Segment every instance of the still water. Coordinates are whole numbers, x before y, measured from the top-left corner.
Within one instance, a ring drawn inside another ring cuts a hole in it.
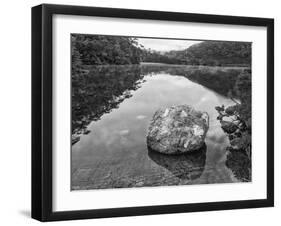
[[[229,144],[228,138],[223,131],[217,118],[218,114],[214,107],[223,105],[229,106],[234,104],[233,100],[218,92],[219,89],[210,89],[197,82],[190,80],[181,70],[183,66],[168,66],[164,68],[152,66],[108,66],[89,68],[82,81],[73,82],[72,116],[73,120],[72,124],[73,132],[79,134],[80,140],[72,145],[72,171],[71,182],[73,190],[85,189],[151,186],[189,184],[227,183],[238,181],[232,172],[226,165],[226,148]],[[210,126],[206,138],[206,147],[196,153],[180,156],[168,156],[148,151],[146,144],[146,132],[153,115],[157,109],[183,104],[192,105],[195,109],[208,112],[210,119]],[[209,73],[216,73],[214,68],[196,67],[196,71],[205,70],[204,76],[206,76],[206,70],[214,70]],[[195,70],[185,66],[184,71]],[[223,87],[227,84],[219,84]]]

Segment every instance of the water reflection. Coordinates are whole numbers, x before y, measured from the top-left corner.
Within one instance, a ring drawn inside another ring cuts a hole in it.
[[[229,140],[230,145],[226,148],[228,152],[226,163],[226,166],[231,169],[237,179],[241,181],[251,181],[251,158],[252,154],[251,148],[252,144],[252,140],[251,136],[252,132],[251,126],[252,122],[251,105],[251,70],[244,70],[238,77],[236,81],[234,91],[240,102],[226,108],[223,106],[217,106],[216,109],[219,114],[217,118],[220,123],[222,128]]]
[[[142,82],[144,82],[144,76],[153,76],[159,74],[181,75],[195,82],[211,89],[222,95],[226,96],[231,93],[238,74],[240,69],[230,69],[228,70],[205,66],[181,66],[159,65],[155,65],[107,66],[100,66],[88,67],[85,71],[89,73],[77,74],[72,77],[72,144],[78,142],[81,134],[87,134],[91,132],[87,130],[87,126],[90,122],[99,120],[101,116],[112,111],[112,109],[118,108],[119,104],[132,96],[131,91],[137,90]],[[224,87],[220,85],[224,83]]]
[[[180,75],[185,77],[192,81],[204,86],[224,96],[232,97],[235,96],[234,88],[238,75],[246,68],[238,68],[232,67],[226,68],[205,66],[201,66],[171,65],[151,65],[142,65],[141,69],[142,73],[146,74],[149,73],[154,74],[161,73],[165,73],[173,75]]]
[[[142,79],[140,67],[136,65],[131,66],[107,66],[91,67],[88,73],[78,76],[73,76],[72,81],[72,144],[76,143],[78,140],[79,134],[87,134],[91,131],[85,129],[90,122],[99,120],[101,116],[112,111],[112,109],[118,108],[119,104],[127,98],[131,98],[131,93],[130,91],[138,89]]]
[[[235,176],[238,180],[243,182],[247,182],[251,181],[251,161],[250,159],[245,152],[245,151],[240,150],[238,151],[231,151],[228,153],[226,163],[225,163],[227,167],[231,169]]]
[[[72,189],[91,189],[121,187],[152,186],[184,184],[196,184],[233,182],[233,176],[225,165],[226,157],[226,147],[230,145],[226,135],[222,130],[217,119],[218,114],[214,107],[223,105],[230,106],[235,103],[226,95],[231,92],[231,85],[225,85],[229,90],[220,91],[221,84],[216,83],[215,74],[226,83],[230,81],[222,77],[229,75],[236,77],[240,72],[238,68],[235,73],[225,69],[205,67],[154,65],[134,65],[132,66],[101,66],[84,68],[86,73],[82,75],[73,75],[72,82],[72,176],[71,181]],[[172,156],[167,157],[148,151],[145,138],[147,128],[154,113],[157,109],[183,104],[188,104],[199,110],[208,112],[210,119],[210,126],[206,139],[207,149],[189,156]],[[208,80],[208,73],[213,74],[212,80]]]
[[[148,155],[154,162],[170,171],[173,175],[181,179],[192,181],[200,177],[202,174],[204,170],[206,159],[206,145],[205,145],[199,150],[197,150],[191,153],[187,153],[183,155],[167,155],[155,152],[155,151],[149,149],[148,151]]]

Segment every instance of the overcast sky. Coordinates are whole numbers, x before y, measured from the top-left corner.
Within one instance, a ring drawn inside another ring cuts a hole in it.
[[[163,51],[178,50],[182,50],[187,48],[194,44],[199,43],[202,41],[184,40],[178,40],[164,39],[160,39],[142,38],[138,38],[139,45],[140,44],[141,44],[147,49],[151,48],[150,49],[158,51]]]

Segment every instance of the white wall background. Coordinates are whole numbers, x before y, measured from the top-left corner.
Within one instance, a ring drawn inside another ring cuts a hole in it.
[[[1,21],[0,50],[1,80],[0,84],[1,122],[1,142],[0,173],[1,177],[0,194],[0,225],[38,225],[38,222],[30,218],[30,199],[31,137],[31,58],[30,54],[31,44],[31,7],[43,1],[29,0],[25,1],[15,0],[1,2]],[[94,1],[86,0],[59,0],[57,1],[46,1],[45,3],[81,5],[108,7],[129,8],[151,10],[174,11],[184,12],[218,14],[275,18],[275,94],[275,116],[281,115],[281,107],[280,103],[281,89],[277,89],[281,81],[280,75],[281,67],[278,63],[281,59],[281,18],[279,1],[275,0],[258,1],[234,0],[230,1],[220,0],[189,0],[174,0],[170,1],[158,0],[98,0]],[[61,222],[51,223],[58,225],[143,225],[207,225],[254,225],[264,225],[268,224],[277,225],[280,220],[281,206],[281,198],[280,194],[281,184],[280,174],[281,168],[278,160],[281,156],[280,152],[281,146],[281,132],[277,130],[281,125],[280,117],[275,117],[275,184],[275,204],[276,208],[268,208],[241,210],[162,215],[91,220]]]

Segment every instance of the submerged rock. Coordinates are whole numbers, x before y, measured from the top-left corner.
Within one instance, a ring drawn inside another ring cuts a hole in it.
[[[230,106],[225,109],[225,113],[230,116],[234,115],[236,111],[237,107],[236,105],[232,105],[234,106]]]
[[[206,112],[196,111],[193,107],[186,105],[182,105],[178,106],[174,106],[169,108],[163,109],[158,110],[154,115],[148,130],[147,139],[147,144],[150,149],[161,153],[168,154],[176,154],[185,153],[200,149],[204,144],[205,137],[208,129],[209,120],[209,116]]]
[[[193,153],[188,153],[180,155],[168,155],[156,152],[148,149],[148,156],[157,164],[165,168],[170,171],[173,175],[181,179],[191,181],[196,179],[200,177],[204,171],[206,159],[206,146],[205,144],[197,151]]]
[[[80,139],[80,137],[78,135],[74,134],[72,136],[72,145],[73,145],[79,141]]]
[[[235,123],[227,121],[221,121],[221,126],[224,131],[229,134],[234,133],[238,128],[238,127]]]

